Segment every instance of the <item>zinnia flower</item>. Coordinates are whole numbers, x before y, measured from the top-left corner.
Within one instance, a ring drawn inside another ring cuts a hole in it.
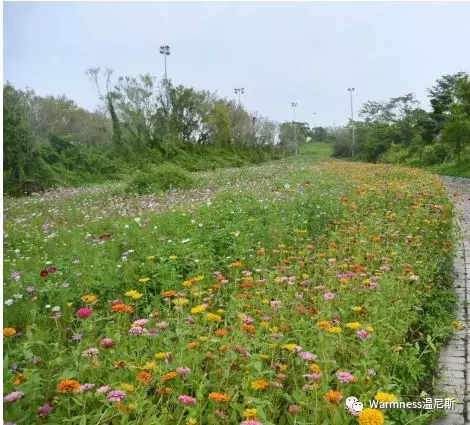
[[[360,425],[382,425],[384,422],[384,416],[379,410],[370,408],[365,408],[359,415],[358,420]]]
[[[8,337],[16,334],[16,330],[13,328],[3,328],[3,335],[6,339]]]
[[[397,401],[397,397],[394,395],[389,393],[383,392],[378,392],[374,398],[378,401],[382,403],[391,402],[395,402]]]
[[[254,389],[259,390],[263,390],[269,387],[269,382],[266,382],[268,381],[261,379],[259,379],[252,382],[251,387]]]
[[[76,380],[62,380],[58,385],[57,391],[60,393],[77,392],[80,390],[80,383]]]
[[[196,404],[196,398],[191,397],[187,395],[180,395],[178,398],[179,401],[183,404],[188,405],[192,405]]]
[[[125,400],[126,398],[126,393],[123,391],[119,390],[115,390],[108,393],[107,398],[109,401],[114,402],[121,402]]]
[[[244,421],[239,424],[241,425],[263,425],[262,423],[256,420],[250,419],[245,421]]]
[[[91,316],[93,312],[91,308],[85,307],[84,308],[80,308],[76,313],[76,315],[80,318],[87,318]]]
[[[99,393],[105,393],[107,392],[112,388],[108,385],[104,386],[102,386],[97,389],[96,392]]]
[[[339,404],[343,397],[341,393],[341,392],[333,390],[330,389],[325,395],[324,398],[330,402],[335,404]]]
[[[228,395],[229,394],[223,393],[213,392],[209,394],[209,398],[214,401],[216,402],[223,403],[228,402],[230,399]]]
[[[115,342],[110,338],[105,338],[100,342],[100,346],[105,348],[109,348],[114,346],[115,344]]]
[[[48,414],[52,411],[52,407],[48,404],[46,404],[40,408],[38,414],[40,416],[44,416]]]
[[[20,391],[15,391],[6,395],[3,400],[4,400],[4,402],[12,403],[23,397],[24,397],[24,393]]]

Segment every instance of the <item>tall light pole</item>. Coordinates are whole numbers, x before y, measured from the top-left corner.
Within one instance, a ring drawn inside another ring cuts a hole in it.
[[[169,56],[171,52],[170,46],[166,45],[161,45],[160,48],[160,55],[161,53],[164,57],[164,61],[165,77],[165,81],[167,81],[167,56]]]
[[[238,95],[238,104],[241,105],[241,95],[244,94],[244,88],[235,88],[234,91],[235,94]]]
[[[355,127],[354,123],[353,106],[353,96],[352,94],[354,90],[354,88],[348,88],[347,90],[349,91],[350,95],[350,102],[351,114],[352,134],[352,157],[356,156],[355,155],[355,150],[354,152],[355,144]]]
[[[317,112],[313,112],[313,129],[315,129],[317,125],[316,122],[316,120]]]
[[[298,155],[298,142],[296,132],[297,134],[296,127],[296,123],[295,125],[296,119],[295,108],[298,106],[297,102],[291,102],[291,106],[293,109],[293,116],[294,120],[293,121],[294,129],[294,133],[296,148],[296,155]]]

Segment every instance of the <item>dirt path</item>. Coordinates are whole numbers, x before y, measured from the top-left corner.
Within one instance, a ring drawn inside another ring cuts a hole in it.
[[[457,402],[454,410],[448,410],[446,416],[434,423],[438,425],[464,425],[470,423],[470,324],[469,320],[470,314],[470,190],[470,179],[454,178],[443,178],[450,196],[455,206],[455,217],[456,225],[460,231],[460,241],[458,245],[454,266],[455,274],[455,287],[459,298],[458,305],[457,320],[464,325],[463,329],[457,331],[449,343],[442,351],[440,357],[440,364],[441,376],[438,393],[434,398],[454,397]]]

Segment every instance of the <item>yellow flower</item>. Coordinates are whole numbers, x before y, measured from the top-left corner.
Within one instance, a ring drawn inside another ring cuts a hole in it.
[[[148,277],[144,277],[146,278],[142,278],[138,279],[139,282],[145,284],[151,279]]]
[[[367,326],[366,329],[368,332],[373,332],[374,328],[371,326]]]
[[[154,355],[155,359],[160,360],[164,360],[166,358],[167,354],[171,354],[172,353],[160,352]]]
[[[396,396],[392,394],[384,392],[379,392],[375,395],[374,399],[382,403],[391,402],[396,402],[397,400]]]
[[[97,297],[94,295],[86,295],[81,298],[84,303],[93,303],[97,301]]]
[[[134,385],[130,384],[122,383],[120,386],[121,389],[127,392],[134,392],[135,390],[135,389]]]
[[[278,332],[279,328],[277,327],[271,327],[269,330],[274,333],[277,332]]]
[[[209,321],[218,323],[222,321],[222,318],[218,315],[212,313],[208,313],[206,316],[206,319]]]
[[[184,306],[188,304],[189,302],[189,300],[185,298],[181,297],[177,298],[176,298],[172,301],[174,305],[179,306]]]
[[[384,416],[379,410],[370,408],[365,408],[360,414],[358,418],[359,424],[362,425],[382,425],[384,422]]]
[[[270,358],[270,356],[263,354],[261,354],[260,357],[262,360],[269,360]]]
[[[219,309],[215,312],[220,315],[224,313],[226,311],[222,309]]]
[[[263,321],[260,323],[260,326],[264,328],[268,328],[269,326],[269,322]]]
[[[352,310],[356,312],[360,312],[362,311],[362,307],[358,306],[354,306],[353,308],[352,306]]]
[[[124,295],[131,298],[136,300],[141,298],[144,295],[134,290],[129,290],[131,291],[127,291]]]
[[[269,344],[269,348],[272,350],[276,348],[278,345],[277,343],[272,343],[274,344]]]
[[[288,344],[281,345],[283,346],[281,347],[287,350],[292,352],[293,351],[297,349],[297,345],[292,343]]]
[[[200,336],[199,339],[199,341],[204,342],[205,342],[209,339],[208,338],[207,336]]]
[[[69,302],[68,304],[67,302],[67,305],[70,309],[73,305],[73,303]]]
[[[190,418],[186,423],[186,425],[197,425],[197,420],[193,418]]]
[[[457,321],[453,321],[452,324],[452,326],[455,331],[459,331],[463,329],[464,326],[459,322]]]
[[[173,261],[175,261],[178,257],[174,255],[170,255],[172,256],[169,256],[169,259]]]
[[[243,416],[247,418],[248,419],[252,419],[252,420],[256,419],[257,411],[255,408],[248,408],[243,412]]]
[[[270,300],[268,299],[263,299],[262,302],[264,304],[269,304],[270,302]]]
[[[328,330],[328,332],[334,334],[339,333],[343,332],[342,331],[341,327],[330,327]]]
[[[159,369],[159,367],[155,362],[151,361],[152,362],[148,362],[143,365],[142,369],[153,371],[155,371]]]
[[[147,256],[146,259],[149,260],[153,260],[157,257],[154,255],[150,256]]]
[[[197,306],[192,308],[191,310],[191,314],[198,314],[204,312],[206,310],[206,306],[204,305],[199,305]]]
[[[361,325],[359,322],[349,322],[351,323],[347,323],[345,326],[349,328],[354,330],[358,329]]]

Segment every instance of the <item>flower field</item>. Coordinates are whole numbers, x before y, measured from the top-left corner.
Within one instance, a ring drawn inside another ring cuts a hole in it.
[[[23,199],[4,201],[4,422],[12,424],[69,424],[202,425],[221,424],[266,425],[427,424],[435,415],[432,411],[364,409],[359,415],[345,408],[344,400],[351,395],[361,400],[410,401],[431,393],[438,348],[452,330],[452,310],[455,299],[449,277],[453,253],[452,206],[439,179],[421,170],[385,165],[359,164],[331,161],[316,163],[307,158],[296,158],[254,167],[197,174],[199,188],[141,197],[125,195],[118,185],[70,190],[57,190]]]

